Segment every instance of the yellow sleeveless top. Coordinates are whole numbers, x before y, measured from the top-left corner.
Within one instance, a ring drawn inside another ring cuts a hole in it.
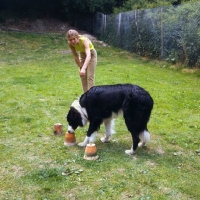
[[[92,49],[93,51],[94,47],[92,43],[86,36],[80,35],[79,36],[79,43],[75,45],[74,46],[75,50],[81,52],[85,52],[85,48],[83,43],[84,43],[85,40],[88,40],[89,42],[89,47],[91,51]]]

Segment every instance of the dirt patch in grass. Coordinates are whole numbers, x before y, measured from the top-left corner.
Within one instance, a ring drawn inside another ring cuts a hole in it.
[[[64,33],[74,27],[72,27],[67,23],[69,22],[63,22],[59,20],[51,18],[47,18],[43,19],[39,19],[32,21],[34,20],[26,19],[17,20],[11,19],[7,20],[1,27],[3,29],[11,30],[16,31],[30,32],[37,33]]]
[[[32,33],[45,34],[50,33],[61,34],[65,34],[69,29],[73,29],[77,30],[80,34],[83,34],[87,36],[91,41],[99,43],[100,45],[107,46],[107,44],[106,44],[101,41],[99,41],[93,36],[87,32],[82,30],[80,30],[74,27],[70,26],[68,22],[64,22],[57,19],[51,18],[45,18],[43,19],[39,19],[35,20],[25,19],[16,20],[12,19],[7,20],[4,24],[0,24],[0,32],[1,30],[6,31],[10,31],[23,32]],[[66,53],[65,51],[64,54]]]

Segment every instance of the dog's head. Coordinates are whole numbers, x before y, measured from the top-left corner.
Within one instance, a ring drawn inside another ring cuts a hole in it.
[[[81,107],[78,100],[77,100],[73,102],[68,113],[66,117],[68,124],[68,132],[70,133],[74,133],[77,128],[78,127],[80,126],[81,127],[85,126],[87,122],[87,114],[84,108]]]

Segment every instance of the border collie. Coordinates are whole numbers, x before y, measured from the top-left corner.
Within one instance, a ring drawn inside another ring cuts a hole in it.
[[[150,135],[147,128],[147,124],[149,120],[154,103],[152,98],[148,92],[139,86],[131,84],[118,84],[114,85],[109,85],[95,86],[93,87],[85,93],[81,95],[80,99],[73,102],[68,113],[66,117],[68,122],[68,132],[73,133],[79,127],[83,127],[89,122],[87,134],[84,141],[78,145],[83,147],[90,143],[94,143],[96,136],[101,124],[104,123],[105,127],[105,136],[101,138],[101,142],[110,142],[110,137],[114,132],[113,128],[114,124],[114,120],[119,114],[123,114],[124,119],[128,130],[131,134],[132,138],[132,146],[130,150],[126,150],[125,153],[129,155],[134,154],[138,146],[138,143],[141,142],[139,146],[145,146],[150,140]]]

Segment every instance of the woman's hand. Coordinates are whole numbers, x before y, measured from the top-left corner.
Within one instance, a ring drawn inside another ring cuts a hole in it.
[[[81,76],[84,76],[86,73],[86,69],[85,68],[81,68],[79,72],[80,77]]]

